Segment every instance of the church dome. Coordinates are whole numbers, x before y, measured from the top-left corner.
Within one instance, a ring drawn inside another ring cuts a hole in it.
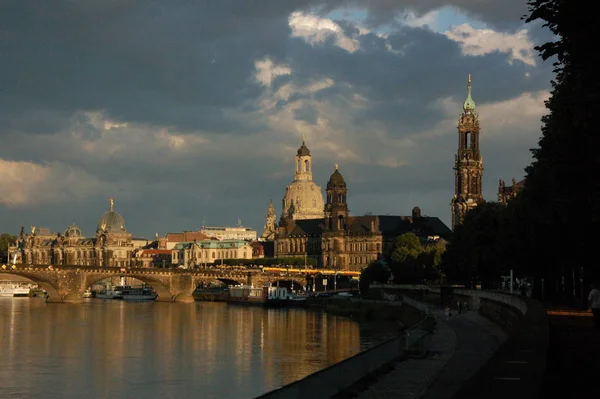
[[[297,156],[311,156],[310,151],[306,145],[305,144],[304,139],[300,148],[299,148],[297,152]]]
[[[75,238],[81,237],[83,236],[82,232],[80,228],[74,224],[72,224],[65,230],[64,235],[66,237],[71,237],[69,238],[77,237]]]
[[[338,169],[338,165],[337,164],[335,170],[332,174],[327,184],[327,187],[334,187],[332,186],[339,187],[346,187],[346,184],[344,179],[342,175],[339,171]]]
[[[283,212],[282,217],[288,218],[296,220],[303,219],[314,219],[323,218],[324,214],[324,203],[321,189],[317,184],[312,181],[302,180],[298,180],[287,186],[283,201]]]
[[[113,233],[123,233],[127,231],[125,227],[125,222],[123,218],[119,213],[114,210],[114,199],[110,198],[110,210],[102,215],[98,223],[98,231]]]

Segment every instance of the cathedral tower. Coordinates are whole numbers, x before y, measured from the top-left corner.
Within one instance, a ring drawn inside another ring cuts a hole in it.
[[[326,189],[327,202],[324,209],[328,227],[330,230],[334,231],[345,230],[346,222],[349,212],[347,205],[347,187],[345,181],[338,168],[337,163],[334,170],[327,184]]]
[[[281,222],[285,220],[318,219],[323,217],[323,210],[324,204],[321,189],[312,179],[312,157],[304,139],[295,157],[295,173],[294,180],[286,189],[282,203],[282,209]]]
[[[452,228],[461,223],[466,213],[483,201],[482,188],[483,162],[480,154],[479,141],[480,128],[478,115],[475,111],[475,103],[472,98],[471,76],[469,75],[468,80],[467,93],[467,97],[463,105],[463,112],[460,114],[458,122],[458,151],[455,157],[455,192],[451,202],[452,216]]]

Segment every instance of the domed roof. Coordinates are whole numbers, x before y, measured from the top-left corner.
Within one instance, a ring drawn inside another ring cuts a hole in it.
[[[305,142],[303,139],[301,147],[299,148],[297,152],[297,156],[310,156],[310,150],[306,147]]]
[[[324,214],[324,203],[321,189],[314,181],[299,180],[294,182],[287,187],[283,202],[283,209],[282,216],[296,220],[303,219],[315,219],[322,218]]]
[[[110,210],[102,215],[98,223],[98,231],[113,233],[127,232],[125,227],[125,223],[123,217],[119,213],[114,210],[114,200],[112,197],[110,200]]]
[[[81,229],[73,223],[72,225],[71,225],[65,230],[64,235],[66,237],[82,237],[83,235]]]
[[[329,186],[333,185],[338,186],[344,186],[344,188],[346,184],[344,179],[338,169],[338,165],[336,163],[335,168],[335,170],[330,177],[330,178],[327,185]]]

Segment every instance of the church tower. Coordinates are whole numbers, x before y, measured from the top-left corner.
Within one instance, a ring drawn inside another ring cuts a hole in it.
[[[337,163],[335,166],[335,170],[332,174],[326,186],[326,196],[327,198],[324,210],[325,216],[327,223],[328,229],[332,231],[344,231],[349,212],[347,205],[347,187],[345,181],[338,168]]]
[[[282,203],[282,211],[280,223],[291,220],[316,219],[323,218],[324,203],[321,189],[312,179],[312,157],[303,137],[302,143],[296,154],[294,163],[295,167],[294,181],[286,188]]]
[[[458,126],[458,151],[455,157],[455,191],[451,202],[452,216],[452,228],[461,223],[466,213],[483,201],[482,188],[483,162],[480,154],[479,141],[480,128],[479,123],[479,117],[475,110],[475,103],[472,98],[471,76],[469,75],[468,80],[467,93],[467,97],[463,105],[463,112],[459,115]]]
[[[260,238],[262,242],[263,241],[270,241],[274,240],[275,236],[276,228],[276,215],[274,206],[272,200],[271,200],[269,204],[268,212],[267,212],[265,225],[264,230]]]

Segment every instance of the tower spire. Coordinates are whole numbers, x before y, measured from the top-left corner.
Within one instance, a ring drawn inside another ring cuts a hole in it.
[[[472,98],[472,81],[470,73],[468,77],[467,93],[467,97],[463,105],[463,113],[459,116],[458,125],[458,129],[459,143],[454,165],[455,177],[455,192],[451,202],[452,216],[452,228],[461,223],[466,212],[483,202],[482,186],[483,168],[483,161],[480,153],[479,142],[480,128],[478,115],[474,112],[475,108],[475,103]]]
[[[109,199],[110,207],[110,211],[113,212],[114,210],[114,198],[112,197],[110,198]]]
[[[469,74],[468,77],[467,93],[467,97],[463,105],[463,110],[467,113],[474,111],[475,107],[475,103],[473,99],[472,98],[472,83],[471,74]]]

